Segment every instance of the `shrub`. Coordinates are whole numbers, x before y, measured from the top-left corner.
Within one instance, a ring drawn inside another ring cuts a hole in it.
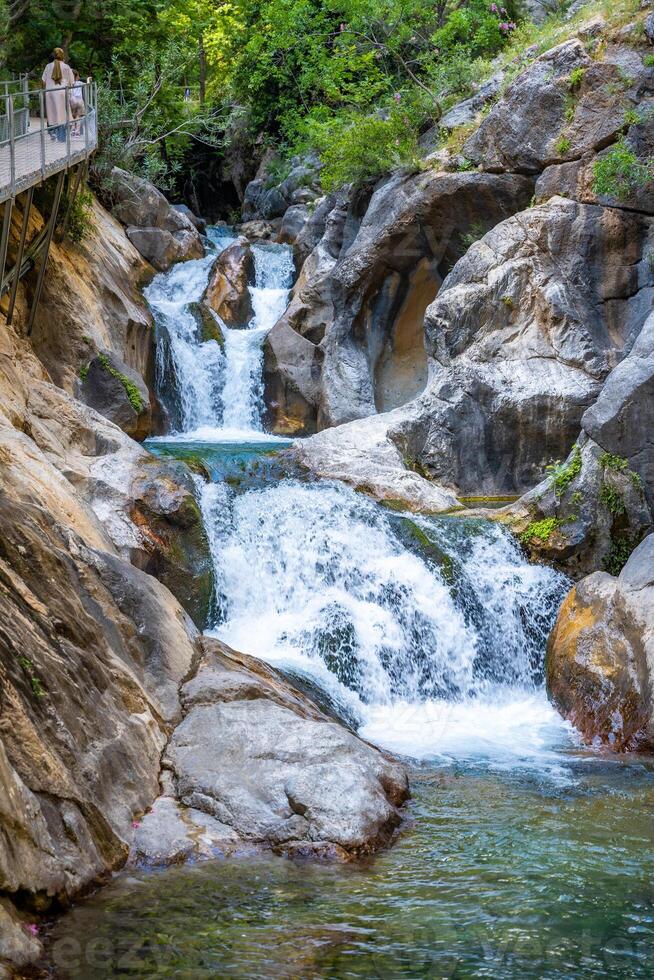
[[[574,479],[578,476],[582,468],[581,448],[575,443],[570,457],[568,461],[563,463],[556,463],[547,467],[548,474],[549,472],[551,485],[554,490],[557,497],[561,497],[565,492]]]
[[[570,139],[566,136],[561,136],[558,140],[555,146],[556,151],[558,155],[565,155],[570,149],[571,144]]]
[[[561,526],[561,520],[555,517],[550,517],[530,524],[521,535],[520,539],[523,544],[529,544],[535,541],[546,543],[557,528]]]
[[[648,54],[643,57],[643,65],[646,67],[654,67],[654,54]]]
[[[314,125],[312,134],[323,163],[321,182],[325,190],[329,191],[349,183],[360,183],[366,180],[379,177],[393,169],[405,165],[418,166],[419,160],[417,129],[407,114],[397,110],[391,110],[386,118],[379,115],[350,115],[344,119],[332,120],[328,123]]]
[[[571,72],[569,80],[569,87],[571,91],[575,90],[580,86],[585,74],[585,69],[582,67],[577,67]]]
[[[646,165],[640,162],[622,137],[610,152],[600,159],[596,161],[593,167],[593,190],[596,195],[622,199],[626,198],[637,189],[646,185],[652,179],[651,162]]]
[[[626,507],[621,492],[614,487],[604,484],[603,485],[600,492],[600,501],[609,511],[613,516],[620,516],[626,513]]]
[[[638,542],[637,538],[625,534],[613,540],[609,551],[602,559],[602,566],[605,571],[612,575],[616,576],[620,574],[636,546]]]

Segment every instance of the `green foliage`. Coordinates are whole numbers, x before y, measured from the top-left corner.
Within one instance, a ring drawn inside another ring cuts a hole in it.
[[[643,65],[646,67],[654,67],[654,54],[648,54],[643,57]]]
[[[623,534],[613,540],[609,551],[602,559],[602,565],[603,569],[612,575],[616,576],[620,574],[638,543],[637,538],[627,534]]]
[[[616,488],[607,484],[603,484],[600,491],[600,501],[609,511],[612,515],[617,517],[625,514],[626,510],[625,503],[621,492]]]
[[[110,375],[118,380],[123,385],[129,401],[137,414],[143,411],[144,403],[137,385],[111,365],[106,355],[99,353],[98,359],[103,367]]]
[[[570,149],[571,144],[570,140],[566,135],[560,136],[555,145],[555,148],[558,155],[565,155]]]
[[[387,119],[376,116],[342,116],[336,121],[313,126],[311,143],[320,153],[323,163],[321,178],[322,185],[328,191],[351,182],[360,182],[377,177],[397,167],[403,166],[418,167],[419,161],[417,130],[406,113],[395,110],[389,113]]]
[[[513,310],[515,308],[515,304],[513,299],[509,294],[501,296],[501,301],[505,307],[509,310]]]
[[[639,125],[642,121],[640,113],[635,109],[631,108],[626,110],[624,116],[624,126]]]
[[[87,364],[81,366],[79,370],[79,376],[82,382],[86,382],[89,372],[89,365]]]
[[[602,452],[599,457],[598,461],[602,469],[609,469],[614,471],[623,473],[628,470],[628,461],[626,458],[607,452]]]
[[[33,694],[38,698],[43,698],[48,695],[43,685],[41,680],[36,672],[32,661],[23,656],[19,658],[18,662],[28,677]]]
[[[561,526],[562,521],[555,517],[550,517],[539,521],[530,523],[530,524],[521,535],[520,539],[523,544],[530,544],[536,542],[547,543],[555,530]]]
[[[627,145],[622,137],[612,149],[603,157],[596,161],[593,167],[593,190],[597,195],[624,199],[639,188],[648,184],[652,178],[652,163],[644,164],[640,162],[634,153]]]
[[[481,239],[485,235],[486,231],[484,223],[480,221],[477,221],[472,223],[468,232],[461,235],[461,243],[467,251],[473,244]]]
[[[76,244],[80,244],[87,236],[93,228],[92,214],[93,197],[90,191],[85,188],[81,188],[78,192],[69,215],[67,232],[68,238]],[[65,205],[61,212],[65,212]]]
[[[562,497],[575,478],[580,474],[582,467],[581,448],[575,443],[571,455],[567,461],[563,463],[559,462],[550,465],[546,468],[550,478],[550,483],[557,497]]]
[[[577,67],[570,73],[569,82],[569,89],[573,91],[579,88],[583,80],[585,73],[585,68],[581,67]]]

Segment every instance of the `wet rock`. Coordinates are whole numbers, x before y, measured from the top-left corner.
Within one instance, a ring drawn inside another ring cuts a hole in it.
[[[245,239],[239,239],[221,253],[212,272],[203,300],[220,318],[229,327],[246,327],[254,315],[251,297],[248,286],[254,282],[254,260],[250,246]]]
[[[447,511],[460,505],[456,495],[448,489],[431,482],[413,468],[414,461],[403,456],[393,436],[393,427],[407,420],[405,409],[349,423],[339,427],[327,429],[306,440],[298,441],[290,452],[294,459],[315,474],[328,479],[340,479],[380,501],[400,504],[408,509],[436,513]]]
[[[266,241],[271,239],[276,235],[275,224],[261,220],[248,221],[236,226],[237,232],[250,241]]]
[[[617,579],[601,571],[581,581],[572,591],[564,603],[549,641],[546,665],[548,686],[552,699],[562,714],[574,724],[588,742],[605,744],[615,750],[651,750],[654,746],[654,704],[652,698],[652,671],[654,667],[654,536],[650,535],[636,550]]]
[[[163,867],[201,859],[208,859],[232,854],[242,842],[233,829],[200,810],[183,806],[171,797],[163,796],[155,801],[152,807],[139,823],[132,845],[130,856],[130,865],[145,867]]]
[[[149,392],[140,374],[132,369],[111,352],[102,352],[93,358],[83,370],[81,389],[82,398],[86,403],[118,426],[131,437],[139,441],[144,439],[151,433],[152,415]]]
[[[205,654],[196,677],[181,689],[187,715],[172,735],[163,763],[172,770],[177,797],[187,808],[198,809],[231,828],[241,840],[295,855],[346,859],[368,853],[388,843],[401,820],[399,808],[408,796],[405,769],[325,716],[307,698],[265,665],[236,653],[214,641],[204,641]]]
[[[195,493],[193,480],[187,468],[181,463],[145,457],[134,466],[129,491],[129,516],[140,532],[139,549],[133,549],[131,555],[132,561],[167,586],[187,611],[198,627],[206,628],[212,606],[214,586],[213,567],[206,531]]]
[[[0,977],[3,977],[3,961],[16,967],[24,966],[39,958],[42,951],[42,946],[37,937],[29,931],[29,922],[20,919],[13,905],[6,900],[0,899]],[[10,977],[11,975],[8,971],[5,976]]]
[[[298,334],[284,316],[267,335],[264,346],[264,400],[267,407],[265,422],[279,435],[308,434],[316,430],[316,417],[315,406],[319,396],[322,352],[314,343]]]
[[[196,322],[197,326],[197,334],[199,342],[203,343],[212,340],[216,341],[221,347],[224,346],[225,340],[223,330],[217,317],[213,310],[204,302],[194,303],[189,305],[189,310]]]

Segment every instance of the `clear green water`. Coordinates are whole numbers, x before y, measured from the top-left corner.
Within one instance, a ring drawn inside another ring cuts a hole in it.
[[[51,951],[60,975],[72,978],[138,977],[339,978],[521,978],[652,977],[654,970],[654,763],[650,761],[563,757],[558,779],[527,770],[494,772],[477,766],[414,769],[411,821],[394,848],[364,867],[314,866],[271,857],[251,858],[152,872],[125,873],[63,918],[53,932]]]
[[[447,715],[443,761],[412,765],[412,798],[404,827],[394,847],[363,866],[317,866],[264,855],[158,871],[122,872],[106,887],[71,910],[53,926],[47,951],[56,976],[73,980],[131,977],[225,978],[457,978],[650,978],[654,971],[654,759],[604,756],[580,749],[556,718],[536,727],[546,703],[542,690],[523,708],[529,721],[515,728],[521,746],[513,746],[510,728],[495,731],[493,717]],[[202,446],[159,442],[150,448],[203,463],[214,480],[227,482],[237,495],[287,476],[287,465],[274,447],[258,445]]]

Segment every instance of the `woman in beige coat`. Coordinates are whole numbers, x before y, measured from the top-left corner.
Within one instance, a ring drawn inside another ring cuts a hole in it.
[[[70,114],[67,110],[67,91],[74,83],[74,74],[64,60],[65,56],[62,48],[56,48],[54,52],[54,60],[46,66],[42,76],[42,80],[46,89],[46,111],[48,125],[52,139],[57,139],[63,143],[66,139],[66,125]]]

